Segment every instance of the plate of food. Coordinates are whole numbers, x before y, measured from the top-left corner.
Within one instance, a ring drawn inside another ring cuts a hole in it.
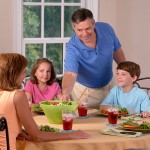
[[[41,125],[39,126],[38,126],[40,130],[40,131],[47,132],[60,132],[60,129],[59,128],[55,128],[51,127],[48,125]],[[22,129],[22,132],[26,134],[27,135],[28,135],[27,131],[24,129]]]
[[[40,105],[35,105],[32,107],[32,111],[39,114],[44,114],[44,113]]]
[[[40,125],[39,128],[41,131],[50,132],[60,132],[60,129],[59,128],[55,128],[51,127],[48,125]]]
[[[120,124],[119,123],[119,127],[118,128],[122,130],[134,131],[139,132],[146,133],[150,133],[150,122],[142,121],[138,121],[133,118],[129,118],[127,121]]]
[[[129,112],[126,108],[119,108],[119,117],[123,116],[127,116],[131,115]],[[104,116],[108,116],[108,110],[104,109],[101,109],[99,112],[99,114]]]

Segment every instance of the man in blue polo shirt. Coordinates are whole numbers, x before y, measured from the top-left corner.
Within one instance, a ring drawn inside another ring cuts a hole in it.
[[[118,65],[121,61],[125,61],[125,57],[123,52],[121,48],[121,45],[113,29],[109,24],[100,22],[95,23],[92,12],[89,9],[81,8],[73,13],[71,20],[73,28],[75,32],[67,44],[66,49],[65,63],[64,67],[64,72],[62,84],[62,99],[70,99],[77,100],[83,92],[83,98],[88,98],[89,107],[95,108],[99,108],[99,105],[106,96],[112,87],[113,86],[112,81],[113,74],[112,70],[113,58]]]

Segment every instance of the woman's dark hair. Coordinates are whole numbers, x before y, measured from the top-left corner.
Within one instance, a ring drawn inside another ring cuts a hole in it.
[[[77,10],[72,14],[72,15],[71,19],[72,23],[78,23],[83,21],[87,19],[88,18],[93,19],[93,15],[91,11],[85,8],[81,8]]]
[[[44,63],[48,63],[51,67],[51,77],[47,82],[48,85],[51,85],[54,81],[55,83],[56,77],[56,75],[52,61],[48,60],[50,59],[44,58],[40,58],[42,59],[37,59],[33,65],[32,70],[31,68],[30,80],[32,83],[37,84],[38,84],[38,81],[35,75],[35,73],[38,68],[40,64]]]
[[[137,80],[139,77],[141,72],[140,67],[139,65],[133,62],[129,61],[124,61],[126,62],[121,62],[117,67],[117,71],[118,69],[126,71],[130,73],[131,77],[137,76]]]

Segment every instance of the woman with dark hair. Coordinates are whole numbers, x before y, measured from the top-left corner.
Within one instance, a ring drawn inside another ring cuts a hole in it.
[[[52,132],[44,132],[40,131],[33,118],[30,110],[27,98],[24,92],[20,90],[23,81],[26,75],[25,67],[27,66],[27,61],[25,57],[19,54],[13,53],[2,53],[4,54],[0,54],[0,115],[2,115],[6,118],[8,126],[9,136],[10,146],[11,150],[16,150],[16,138],[20,135],[22,139],[27,139],[32,141],[39,142],[59,140],[76,139],[80,139],[89,138],[90,136],[86,133],[80,130],[70,133],[65,133],[65,134],[60,132],[56,133]],[[6,150],[6,137],[5,132],[0,132],[0,149],[2,150]],[[18,134],[21,132],[21,128],[23,125],[25,129],[29,135],[24,134]]]

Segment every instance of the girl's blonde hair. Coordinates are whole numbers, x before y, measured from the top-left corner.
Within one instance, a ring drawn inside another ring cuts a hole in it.
[[[0,56],[0,89],[3,90],[11,91],[15,89],[20,89],[21,87],[22,86],[16,83],[18,82],[16,82],[21,72],[27,65],[27,60],[23,55],[15,53],[1,53]]]

